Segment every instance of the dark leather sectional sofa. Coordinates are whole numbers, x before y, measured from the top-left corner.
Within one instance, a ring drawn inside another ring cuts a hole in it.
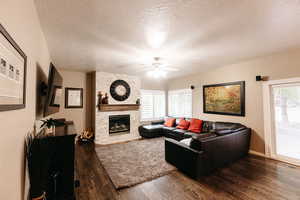
[[[139,127],[139,133],[142,137],[147,138],[151,138],[163,136],[174,139],[179,141],[186,138],[192,138],[190,137],[199,135],[198,133],[194,133],[186,130],[178,129],[175,127],[178,125],[181,118],[176,118],[176,123],[175,121],[174,127],[167,127],[163,125],[165,121],[163,120],[159,121],[151,122],[151,125],[144,125]],[[209,132],[210,129],[212,129],[213,123],[208,121],[203,121],[203,125],[202,130],[203,128],[204,132]],[[190,120],[187,117],[186,120]]]
[[[154,122],[150,125],[142,126],[139,127],[139,131],[141,136],[146,138],[150,138],[162,136],[166,136],[165,143],[165,157],[166,161],[175,166],[181,171],[193,178],[197,179],[203,175],[207,175],[216,169],[222,167],[239,159],[247,155],[249,150],[251,133],[251,129],[239,123],[219,122],[203,121],[202,132],[200,133],[194,133],[184,130],[176,129],[176,123],[174,127],[165,127],[162,120],[159,122]],[[177,123],[180,121],[177,118]]]

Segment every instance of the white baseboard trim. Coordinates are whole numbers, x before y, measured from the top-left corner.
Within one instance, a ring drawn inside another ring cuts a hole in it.
[[[262,153],[256,151],[250,150],[249,149],[249,154],[255,155],[263,157],[267,158],[266,157],[266,155]]]

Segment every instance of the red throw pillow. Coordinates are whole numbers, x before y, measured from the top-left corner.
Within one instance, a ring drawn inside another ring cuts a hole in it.
[[[171,127],[173,127],[175,123],[175,118],[169,118],[165,120],[164,126]]]
[[[189,131],[197,133],[201,133],[202,129],[202,123],[203,121],[199,119],[192,118],[190,122],[190,125],[188,129]]]
[[[190,122],[182,118],[179,123],[177,127],[175,128],[186,130],[189,128]]]

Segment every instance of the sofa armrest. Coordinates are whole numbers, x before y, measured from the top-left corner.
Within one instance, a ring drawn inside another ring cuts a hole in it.
[[[165,146],[167,149],[167,146],[173,147],[172,146],[176,145],[175,147],[182,149],[185,151],[189,151],[188,152],[190,151],[191,154],[193,154],[197,155],[203,153],[203,151],[199,151],[195,149],[191,148],[186,144],[170,138],[165,138]]]
[[[211,142],[213,143],[215,141],[222,140],[227,141],[225,140],[229,140],[233,137],[241,136],[245,136],[245,139],[249,139],[250,141],[251,130],[250,128],[246,128],[246,129],[239,131],[229,134],[221,136],[214,137],[210,138],[211,137],[206,138],[202,138],[201,141],[202,143]]]
[[[164,124],[165,121],[163,120],[156,120],[158,121],[153,121],[152,120],[151,125],[159,125],[162,124],[160,125]]]
[[[166,138],[165,141],[165,158],[167,162],[175,166],[181,171],[193,178],[196,178],[206,172],[206,162],[204,161],[205,157],[204,153],[203,151],[199,151],[191,148],[187,145],[183,143],[177,141],[173,139]]]

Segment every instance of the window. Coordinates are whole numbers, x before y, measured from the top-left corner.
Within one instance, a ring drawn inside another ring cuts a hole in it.
[[[173,90],[168,92],[168,112],[169,116],[178,117],[192,117],[192,90],[188,89],[184,89],[182,90]]]
[[[165,91],[157,90],[141,90],[141,120],[144,121],[158,119],[162,119],[165,115],[166,106],[165,105],[166,102]]]

